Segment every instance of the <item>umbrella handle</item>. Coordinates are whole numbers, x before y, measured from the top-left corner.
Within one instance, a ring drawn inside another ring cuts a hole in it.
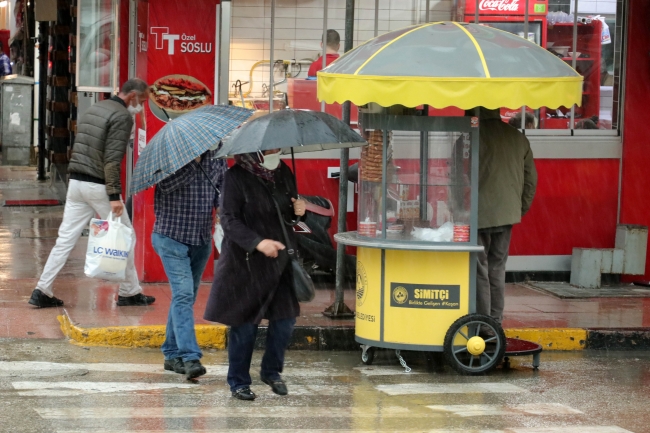
[[[207,173],[202,166],[202,165],[199,161],[199,167],[200,169],[208,180],[215,191],[220,195],[220,191],[219,190],[216,186],[213,181],[208,175]]]

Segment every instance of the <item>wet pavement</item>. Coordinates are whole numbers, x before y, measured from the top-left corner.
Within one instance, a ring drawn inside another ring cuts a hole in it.
[[[33,309],[27,302],[56,239],[56,235],[63,213],[63,206],[0,207],[0,318],[0,337],[41,338],[63,338],[56,316],[63,313],[63,309]],[[510,284],[507,288],[504,328],[650,328],[650,298],[608,298],[562,299],[526,286]],[[156,303],[148,307],[119,307],[115,306],[116,284],[86,278],[83,273],[84,258],[87,239],[82,237],[55,283],[55,295],[65,301],[65,308],[73,321],[83,327],[133,326],[142,325],[164,325],[171,297],[168,284],[143,284],[146,293],[157,297]],[[57,199],[56,193],[45,183],[36,181],[35,168],[0,167],[0,201],[11,199]],[[354,327],[354,320],[331,320],[320,313],[335,301],[332,284],[320,284],[315,302],[302,305],[302,313],[297,326],[314,327]],[[210,285],[205,283],[200,289],[196,307],[196,323],[204,323],[202,316]],[[354,309],[354,291],[346,290],[345,298],[348,306]]]
[[[160,351],[152,349],[83,348],[69,345],[62,341],[9,339],[0,342],[0,432],[99,432],[266,432],[328,432],[537,433],[642,433],[650,431],[647,391],[650,387],[650,352],[583,352],[549,353],[539,371],[533,371],[528,363],[514,358],[511,370],[499,369],[488,375],[473,377],[460,376],[448,368],[429,370],[420,353],[405,353],[405,359],[414,370],[406,374],[391,351],[379,351],[372,366],[361,365],[358,353],[289,351],[284,374],[291,394],[283,398],[276,395],[256,378],[262,352],[254,352],[252,389],[259,395],[254,403],[232,399],[225,383],[228,356],[223,352],[206,352],[203,360],[209,373],[196,383],[186,382],[182,376],[163,370]]]

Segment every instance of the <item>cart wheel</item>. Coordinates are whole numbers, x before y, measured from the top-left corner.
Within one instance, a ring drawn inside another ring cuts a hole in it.
[[[446,334],[444,342],[444,355],[451,367],[462,374],[479,374],[487,372],[495,368],[503,358],[505,352],[506,340],[502,327],[492,317],[476,314],[472,314],[462,317],[452,324]]]
[[[375,353],[375,349],[374,347],[362,345],[362,354],[361,359],[364,365],[371,365],[373,364]]]

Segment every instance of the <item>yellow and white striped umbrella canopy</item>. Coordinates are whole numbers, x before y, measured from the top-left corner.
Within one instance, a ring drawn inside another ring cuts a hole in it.
[[[387,33],[370,40],[345,54],[318,73],[318,99],[327,103],[350,101],[358,106],[373,102],[383,106],[401,105],[414,107],[425,104],[438,108],[453,106],[465,109],[481,106],[489,108],[528,106],[535,109],[544,106],[552,108],[581,104],[583,77],[565,62],[541,47],[521,37],[488,26],[453,22],[434,22],[405,28]]]

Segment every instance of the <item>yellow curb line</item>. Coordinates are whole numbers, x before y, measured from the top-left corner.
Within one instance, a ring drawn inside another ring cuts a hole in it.
[[[162,325],[150,326],[132,326],[89,328],[82,328],[74,325],[67,314],[57,316],[63,335],[69,338],[71,343],[84,346],[119,347],[125,348],[148,347],[157,348],[161,347],[165,339],[165,332],[166,326]],[[225,349],[227,326],[223,325],[196,325],[195,330],[199,347],[207,349]]]
[[[117,327],[83,328],[76,326],[70,319],[67,314],[58,316],[62,332],[73,344],[87,346],[120,347],[126,348],[145,347],[160,348],[165,340],[165,325],[147,326],[127,326]],[[506,337],[527,340],[541,345],[544,350],[563,351],[585,350],[588,334],[587,330],[576,328],[522,328],[520,329],[504,329]],[[224,325],[196,325],[195,329],[199,346],[205,349],[209,348],[222,350],[226,348],[226,336],[228,327]]]
[[[574,328],[522,328],[520,329],[504,329],[506,337],[527,340],[541,345],[544,350],[569,351],[581,350],[585,349],[588,335],[588,331],[584,329]]]

